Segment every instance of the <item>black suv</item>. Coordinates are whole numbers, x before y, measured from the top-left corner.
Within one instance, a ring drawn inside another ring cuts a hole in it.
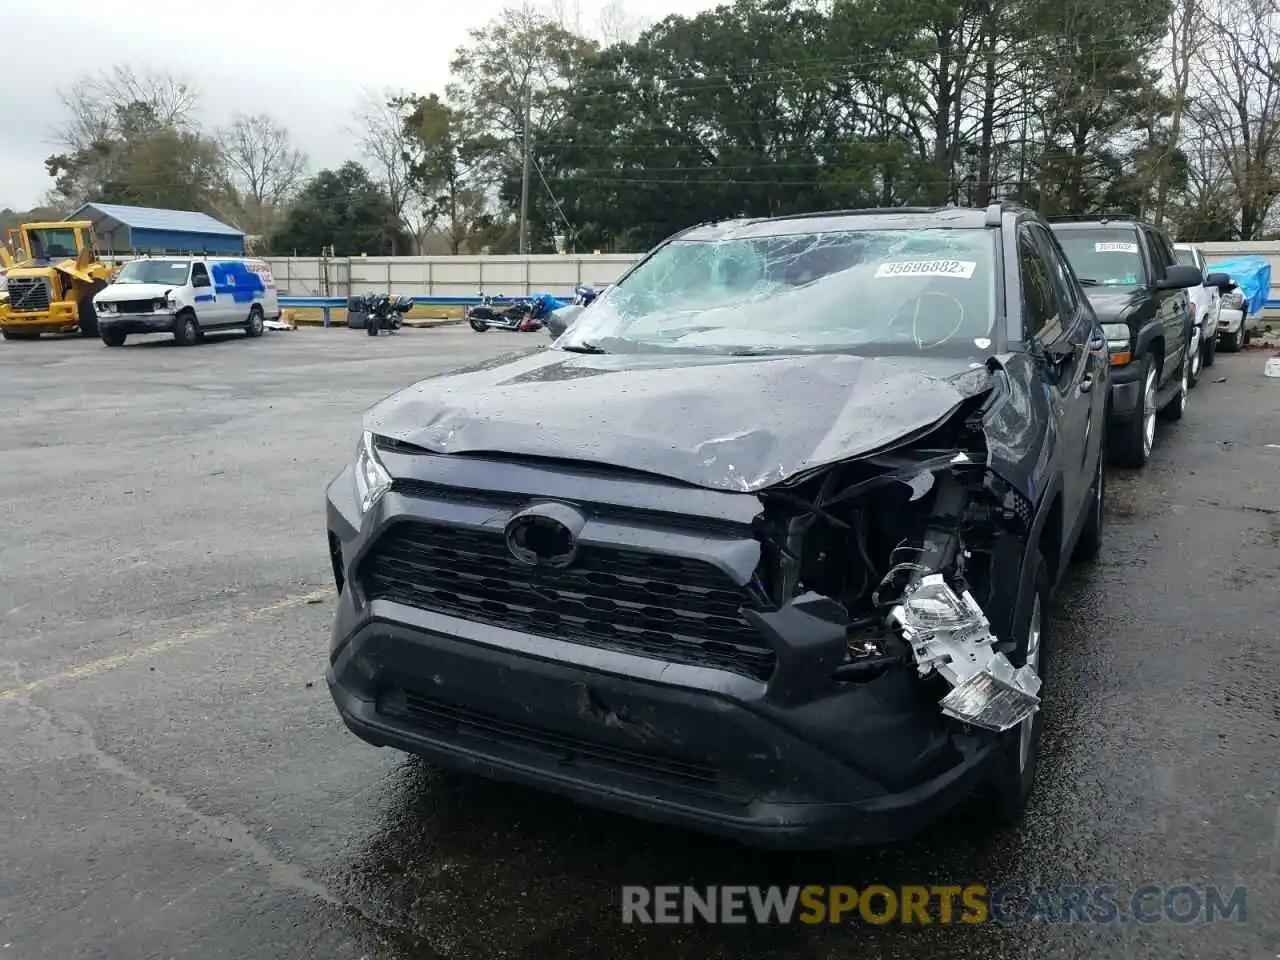
[[[457,769],[547,789],[593,804],[773,846],[834,846],[904,837],[977,788],[997,819],[1016,819],[1031,791],[1041,729],[1040,692],[1049,650],[1042,611],[1070,558],[1096,556],[1102,532],[1104,415],[1110,375],[1105,343],[1090,305],[1046,223],[1027,209],[997,205],[987,209],[899,209],[700,224],[659,244],[584,312],[555,345],[531,355],[421,382],[381,402],[367,414],[355,459],[327,489],[330,552],[339,595],[327,681],[345,724],[367,742],[408,750]]]
[[[1191,373],[1194,315],[1187,289],[1205,284],[1229,288],[1230,278],[1216,273],[1206,278],[1198,267],[1179,264],[1168,236],[1151,224],[1130,220],[1098,220],[1055,221],[1051,226],[1085,289],[1107,337],[1113,370],[1110,411],[1112,456],[1121,466],[1144,467],[1153,449],[1158,413],[1171,420],[1181,419],[1187,406]]]

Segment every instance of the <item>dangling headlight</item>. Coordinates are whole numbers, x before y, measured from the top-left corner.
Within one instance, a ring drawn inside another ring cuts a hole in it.
[[[358,499],[362,515],[366,513],[375,505],[391,486],[392,479],[377,457],[373,434],[366,431],[363,435],[358,447],[353,468]]]

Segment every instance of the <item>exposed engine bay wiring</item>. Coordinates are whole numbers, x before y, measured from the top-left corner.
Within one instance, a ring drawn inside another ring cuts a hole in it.
[[[936,677],[946,682],[935,693],[945,714],[970,725],[1002,731],[1038,709],[1039,680],[1030,669],[1016,670],[1006,657],[1011,605],[1001,596],[1011,570],[997,568],[996,553],[1019,560],[1026,535],[1026,513],[988,472],[981,437],[961,419],[950,432],[928,438],[934,442],[949,440],[949,446],[917,446],[835,468],[790,488],[767,491],[763,542],[772,561],[761,589],[776,606],[809,591],[836,600],[849,615],[848,656],[834,675],[840,681],[866,682],[894,666],[914,666],[926,690]],[[994,627],[986,608],[997,610],[999,625]]]

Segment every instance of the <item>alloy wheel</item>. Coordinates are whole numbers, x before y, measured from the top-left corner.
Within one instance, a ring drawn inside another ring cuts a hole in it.
[[[1180,395],[1178,400],[1180,411],[1184,413],[1189,401],[1190,377],[1190,373],[1192,364],[1191,351],[1189,346],[1182,366]]]
[[[1157,412],[1156,403],[1156,372],[1153,368],[1148,371],[1143,396],[1143,445],[1144,455],[1150,455],[1154,445]]]

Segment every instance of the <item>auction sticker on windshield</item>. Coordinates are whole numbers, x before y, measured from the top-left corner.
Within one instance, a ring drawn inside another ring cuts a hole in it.
[[[967,279],[972,278],[978,263],[971,261],[947,260],[926,260],[924,261],[906,261],[881,263],[875,274],[875,278],[883,278],[905,276],[949,276]]]
[[[1095,252],[1101,253],[1108,252],[1112,252],[1134,254],[1138,254],[1138,245],[1134,242],[1097,242],[1094,246]]]

